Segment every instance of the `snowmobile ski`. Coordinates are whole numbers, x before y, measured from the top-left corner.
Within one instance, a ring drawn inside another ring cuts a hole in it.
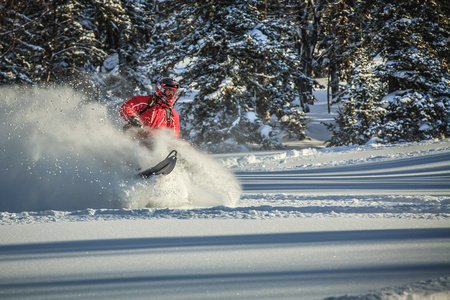
[[[153,167],[147,169],[137,174],[137,177],[148,178],[155,175],[167,175],[172,172],[175,167],[177,159],[177,152],[176,150],[172,150],[165,159]]]

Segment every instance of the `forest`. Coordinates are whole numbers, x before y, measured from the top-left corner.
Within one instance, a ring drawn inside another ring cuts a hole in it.
[[[262,149],[282,148],[281,133],[299,140],[305,139],[309,107],[314,104],[314,89],[325,88],[329,91],[329,104],[340,107],[334,123],[327,125],[332,134],[328,146],[364,144],[368,142],[393,143],[446,138],[450,136],[450,3],[446,0],[236,0],[162,0],[158,1],[130,0],[0,0],[0,86],[68,86],[89,96],[90,100],[113,104],[122,102],[134,95],[150,93],[159,77],[170,76],[177,78],[183,87],[181,95],[193,93],[193,101],[179,104],[183,121],[182,136],[197,146],[212,152],[233,151],[249,145],[257,145]],[[326,88],[319,84],[318,78],[328,78]]]

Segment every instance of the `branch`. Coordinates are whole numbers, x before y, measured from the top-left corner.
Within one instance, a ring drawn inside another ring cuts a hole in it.
[[[14,28],[15,22],[17,18],[18,13],[16,11],[14,18],[12,22],[12,29],[9,31],[4,32],[0,32],[0,36],[2,36],[10,34],[12,35],[12,43],[10,47],[2,54],[0,55],[0,59],[1,59],[7,55],[15,46],[16,36],[15,34],[17,31],[24,30],[27,25],[34,23],[39,19],[46,15],[46,14],[50,12],[50,10],[49,10],[45,12],[40,16],[26,23],[15,29]]]
[[[16,32],[17,31],[24,30],[24,28],[28,25],[36,22],[36,21],[44,16],[50,12],[50,10],[48,10],[41,15],[36,18],[35,19],[28,22],[15,29],[13,29],[9,31],[4,32],[0,32],[0,36],[6,35],[8,34],[12,34]],[[17,12],[13,21],[13,26],[14,28],[14,23],[16,18],[17,18]]]

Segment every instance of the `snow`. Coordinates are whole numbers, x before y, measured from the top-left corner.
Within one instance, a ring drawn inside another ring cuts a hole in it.
[[[272,127],[271,127],[268,125],[263,125],[257,130],[260,132],[261,136],[269,137],[270,135],[271,130],[272,132]]]
[[[102,299],[450,299],[450,140],[433,140],[417,143],[381,145],[375,143],[325,149],[323,143],[330,136],[321,122],[331,121],[334,114],[327,114],[325,91],[317,91],[319,102],[311,108],[308,133],[313,139],[305,142],[287,141],[287,150],[211,155],[202,153],[187,143],[160,136],[153,152],[139,148],[122,135],[106,109],[98,104],[85,103],[80,95],[66,89],[20,89],[2,88],[0,109],[2,117],[0,226],[0,299],[59,299],[63,298]],[[170,147],[176,147],[179,154],[178,165],[170,175],[146,182],[131,178],[137,166],[149,166],[166,156]]]
[[[268,39],[269,40],[266,35],[262,33],[259,29],[255,28],[253,29],[247,33],[249,37],[253,38],[258,44],[267,44]]]
[[[258,118],[256,113],[251,111],[250,111],[246,113],[246,116],[249,121],[250,119],[250,122],[255,123]]]

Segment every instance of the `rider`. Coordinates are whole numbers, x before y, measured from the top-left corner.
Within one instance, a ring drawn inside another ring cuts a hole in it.
[[[167,77],[161,79],[157,82],[155,92],[151,95],[133,97],[122,105],[119,111],[120,114],[123,119],[128,122],[127,126],[145,130],[145,131],[154,133],[154,130],[167,129],[171,130],[178,139],[180,132],[180,127],[179,116],[177,112],[173,107],[174,103],[176,102],[178,91],[180,87],[179,83],[172,78]]]

